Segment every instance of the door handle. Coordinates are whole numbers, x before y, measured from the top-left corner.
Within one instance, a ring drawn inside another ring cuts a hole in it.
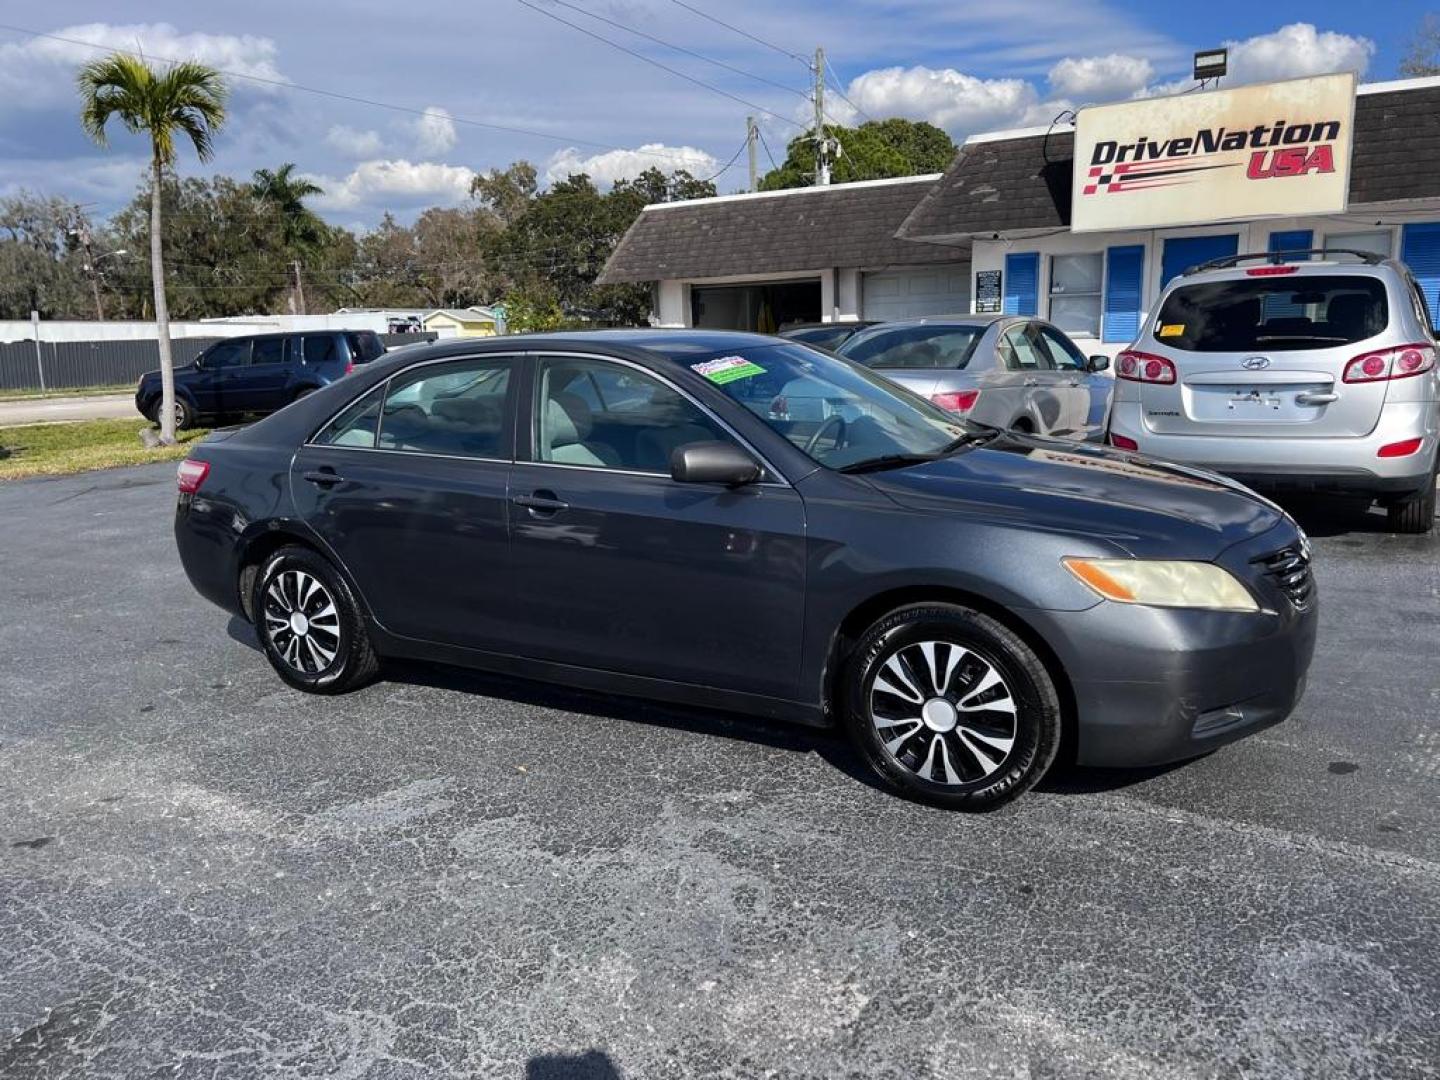
[[[326,487],[343,482],[343,478],[329,468],[305,471],[302,475],[302,479],[322,487]]]
[[[1302,392],[1296,396],[1296,404],[1307,405],[1320,405],[1332,403],[1339,399],[1339,394],[1332,392],[1315,392]]]
[[[1027,378],[1023,381],[1022,385],[1026,387],[1034,387],[1039,385],[1039,380],[1034,378]]]
[[[553,493],[546,491],[538,491],[531,495],[517,495],[512,498],[513,503],[530,511],[533,515],[542,516],[550,516],[568,509],[568,504],[556,498]]]

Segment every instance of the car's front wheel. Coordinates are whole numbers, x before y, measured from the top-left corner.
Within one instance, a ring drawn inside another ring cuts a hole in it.
[[[954,809],[988,809],[1015,798],[1036,784],[1053,762],[1060,742],[1061,716],[1057,690],[1044,664],[1026,642],[1000,621],[959,605],[936,604],[901,607],[867,629],[852,653],[845,675],[845,721],[852,741],[876,773],[892,788],[927,802]]]
[[[256,578],[252,607],[256,628],[265,655],[281,678],[292,687],[312,693],[336,694],[357,688],[374,678],[379,666],[361,609],[347,583],[326,558],[306,548],[291,545],[280,549],[268,558]]]

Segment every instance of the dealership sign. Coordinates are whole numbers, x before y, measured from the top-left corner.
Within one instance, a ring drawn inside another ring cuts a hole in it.
[[[1354,111],[1355,75],[1339,74],[1225,90],[1180,95],[1087,108],[1079,111],[1076,129],[1071,228],[1076,232],[1164,227],[1272,216],[1293,216],[1342,212],[1347,208]]]

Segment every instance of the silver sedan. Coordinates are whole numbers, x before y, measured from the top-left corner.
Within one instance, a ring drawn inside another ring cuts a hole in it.
[[[926,318],[877,324],[850,337],[837,351],[953,412],[996,427],[1096,441],[1101,440],[1114,381],[1102,373],[1111,363],[1106,356],[1087,357],[1066,335],[1048,322],[1028,317],[983,314]]]

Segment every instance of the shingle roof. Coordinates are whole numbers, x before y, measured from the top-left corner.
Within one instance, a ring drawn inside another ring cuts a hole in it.
[[[1069,131],[969,142],[940,180],[919,203],[897,231],[900,238],[935,242],[942,238],[1064,228],[1069,226],[1074,135]],[[1440,197],[1440,86],[1427,85],[1358,94],[1349,199],[1353,205]]]
[[[599,279],[600,284],[814,270],[837,266],[880,268],[888,266],[948,262],[965,257],[953,248],[898,240],[894,234],[928,186],[939,177],[929,176],[653,205],[642,213],[616,248]]]

